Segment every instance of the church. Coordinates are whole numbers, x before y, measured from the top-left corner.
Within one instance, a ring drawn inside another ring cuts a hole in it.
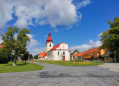
[[[49,31],[48,37],[46,41],[46,50],[45,54],[46,52],[44,60],[64,60],[69,61],[70,59],[70,53],[68,47],[68,43],[66,43],[62,42],[54,46],[53,45],[53,41],[51,37],[51,33]]]

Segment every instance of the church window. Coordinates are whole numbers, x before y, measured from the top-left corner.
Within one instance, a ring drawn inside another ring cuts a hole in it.
[[[51,44],[50,42],[50,46],[51,48]]]
[[[65,52],[63,52],[63,55],[65,55]]]
[[[59,56],[59,51],[58,54]]]

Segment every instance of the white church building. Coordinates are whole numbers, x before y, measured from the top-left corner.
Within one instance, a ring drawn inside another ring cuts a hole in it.
[[[53,41],[51,37],[51,33],[49,31],[48,37],[46,41],[46,50],[45,61],[46,59],[49,60],[65,60],[69,61],[70,59],[70,53],[68,47],[68,43],[64,43],[64,42],[58,44],[54,46],[53,47],[53,42],[51,41]]]

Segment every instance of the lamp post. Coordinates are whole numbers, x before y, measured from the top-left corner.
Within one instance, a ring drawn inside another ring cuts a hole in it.
[[[98,64],[99,62],[99,54],[97,52],[98,60]]]

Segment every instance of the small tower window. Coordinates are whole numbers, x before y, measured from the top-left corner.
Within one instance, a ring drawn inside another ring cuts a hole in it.
[[[59,51],[58,54],[59,56]]]
[[[51,48],[51,44],[50,42],[50,46]]]

